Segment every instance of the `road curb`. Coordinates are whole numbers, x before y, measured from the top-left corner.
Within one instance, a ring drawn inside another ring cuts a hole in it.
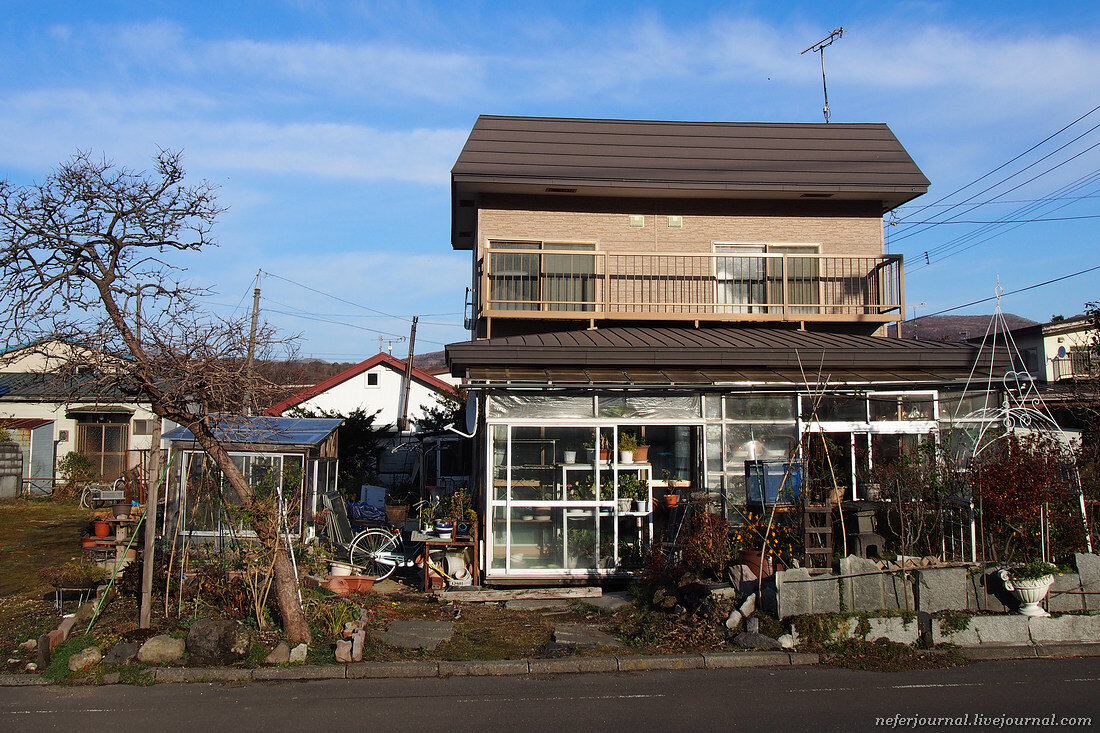
[[[782,651],[747,651],[678,655],[633,655],[473,661],[407,662],[365,662],[345,664],[268,667],[254,669],[166,667],[152,669],[154,679],[160,683],[296,681],[343,679],[443,678],[454,676],[519,676],[531,674],[577,674],[671,670],[801,666],[817,664],[820,660],[817,654]],[[1100,643],[1069,643],[1065,644],[959,647],[964,657],[975,661],[990,660],[1100,656]],[[42,686],[50,683],[38,674],[0,675],[0,686]]]

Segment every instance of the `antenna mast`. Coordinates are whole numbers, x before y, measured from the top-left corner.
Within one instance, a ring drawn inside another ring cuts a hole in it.
[[[824,48],[832,44],[837,39],[841,38],[844,32],[844,28],[840,27],[832,31],[828,36],[801,52],[802,55],[808,52],[815,52],[820,54],[821,62],[824,102],[823,112],[826,123],[829,123],[830,111],[828,101],[824,57]]]

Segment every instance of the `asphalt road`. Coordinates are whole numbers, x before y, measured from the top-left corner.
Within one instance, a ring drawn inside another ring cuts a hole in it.
[[[218,684],[165,684],[144,688],[121,686],[62,688],[0,688],[0,731],[64,730],[129,731],[208,731],[446,731],[456,733],[471,730],[534,731],[601,731],[884,730],[875,719],[896,716],[970,716],[967,722],[979,728],[1024,729],[998,725],[997,716],[1054,716],[1055,728],[1078,730],[1100,727],[1100,658],[985,662],[958,669],[887,674],[814,667],[512,677],[405,680],[348,680],[278,683]],[[1058,726],[1063,717],[1091,717],[1088,726]],[[924,731],[951,727],[900,725],[894,726]]]

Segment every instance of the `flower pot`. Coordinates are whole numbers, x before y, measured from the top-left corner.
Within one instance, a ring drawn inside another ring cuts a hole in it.
[[[567,450],[563,452],[563,462],[567,464],[574,464],[576,461],[576,450]]]
[[[617,503],[618,513],[623,514],[631,512],[634,502],[632,499],[626,498],[628,499],[618,499]]]
[[[110,532],[110,524],[105,521],[96,521],[94,524],[94,533],[97,538],[105,538],[109,536]]]
[[[82,537],[81,544],[83,548],[93,548],[97,546],[97,541],[95,537],[88,536],[90,537]]]
[[[649,445],[639,445],[634,452],[634,457],[635,461],[643,463],[648,462],[648,457]]]
[[[647,508],[648,500],[643,499],[641,500],[635,500],[635,511],[642,513],[647,512]]]
[[[668,494],[664,496],[665,507],[670,508],[675,507],[678,503],[679,496],[676,494]]]
[[[610,449],[603,449],[601,448],[599,452],[599,457],[600,461],[605,462],[609,461],[611,453]]]
[[[348,563],[337,561],[329,561],[329,572],[330,576],[339,577],[344,577],[351,576],[355,567]]]
[[[632,464],[634,461],[634,454],[632,451],[620,450],[619,453],[619,462],[622,464]]]
[[[115,518],[120,519],[128,518],[130,514],[131,504],[128,502],[120,502],[113,505],[112,513]]]
[[[447,541],[451,540],[453,536],[453,524],[448,522],[437,522],[435,525],[435,531],[440,540]]]
[[[737,557],[736,564],[745,565],[755,574],[757,578],[762,580],[773,575],[775,571],[785,569],[785,566],[780,563],[775,562],[771,556],[763,556],[762,550],[756,550],[742,549]]]
[[[1000,575],[1006,590],[1010,591],[1020,604],[1017,614],[1035,617],[1046,617],[1051,615],[1040,607],[1039,603],[1044,599],[1054,581],[1053,575],[1048,575],[1032,580],[1012,580],[1009,570],[1001,570]]]

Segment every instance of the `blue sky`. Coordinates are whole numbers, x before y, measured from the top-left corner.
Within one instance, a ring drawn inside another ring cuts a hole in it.
[[[654,119],[821,122],[820,68],[816,57],[798,53],[840,25],[847,33],[826,52],[832,122],[888,122],[934,185],[918,203],[930,203],[1012,158],[1100,103],[1100,3],[924,2],[773,3],[544,2],[147,2],[5,3],[0,23],[0,174],[22,184],[39,178],[78,149],[94,151],[131,167],[146,168],[158,147],[183,149],[189,174],[218,184],[225,212],[215,231],[221,246],[185,263],[195,281],[215,288],[210,307],[225,313],[247,307],[257,269],[275,274],[262,280],[265,315],[288,332],[302,332],[301,353],[334,360],[362,359],[378,350],[377,333],[407,334],[408,321],[379,315],[423,315],[416,351],[429,351],[465,337],[460,316],[469,273],[468,253],[450,252],[448,173],[475,118],[480,113]],[[891,251],[907,256],[907,300],[919,316],[992,294],[997,276],[1007,291],[1100,264],[1096,219],[1037,222],[951,244],[981,224],[944,224],[924,230],[903,220],[889,231]],[[982,202],[1080,152],[1069,162],[959,219],[980,222],[1006,215],[1100,169],[1099,129],[974,202]],[[1040,320],[1081,311],[1085,300],[1100,300],[1100,271],[1006,298],[1004,309]],[[1100,182],[1086,181],[1066,197],[1019,218],[1084,217],[1100,214]],[[947,202],[963,199],[1100,122],[1099,111],[1032,156]],[[923,268],[924,253],[975,245]],[[898,212],[922,222],[946,207]],[[961,312],[989,312],[990,304]]]

